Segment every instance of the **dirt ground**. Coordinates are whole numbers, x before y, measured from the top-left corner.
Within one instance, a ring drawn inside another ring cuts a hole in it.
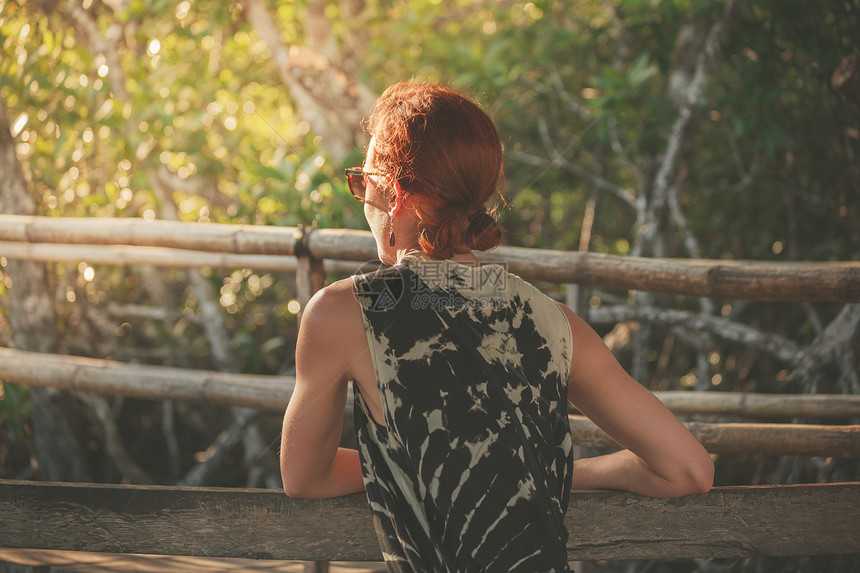
[[[113,572],[130,573],[216,573],[225,572],[234,573],[255,572],[288,573],[323,572],[324,569],[308,566],[303,562],[293,561],[209,558],[203,557],[109,554],[101,553],[0,548],[0,573],[109,573]],[[382,563],[362,562],[330,562],[328,573],[383,573],[387,570]]]

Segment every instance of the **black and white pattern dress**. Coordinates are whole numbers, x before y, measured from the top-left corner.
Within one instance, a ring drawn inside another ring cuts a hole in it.
[[[406,256],[398,266],[353,278],[362,310],[385,422],[377,423],[372,417],[359,390],[355,388],[355,424],[365,484],[373,520],[387,566],[392,571],[453,572],[518,571],[526,572],[567,571],[565,514],[569,500],[573,463],[572,446],[567,415],[567,382],[572,350],[570,326],[557,304],[529,284],[496,264],[474,267],[447,261],[426,261]]]

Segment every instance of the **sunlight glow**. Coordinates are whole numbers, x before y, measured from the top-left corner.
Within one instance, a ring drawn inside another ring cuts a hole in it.
[[[12,125],[11,132],[12,137],[17,137],[26,125],[28,121],[29,117],[27,113],[21,113]]]

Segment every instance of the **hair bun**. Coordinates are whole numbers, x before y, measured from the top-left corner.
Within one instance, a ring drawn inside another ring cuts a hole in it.
[[[467,217],[470,223],[472,222],[480,216],[486,213],[486,209],[483,207],[478,210],[475,211]]]
[[[497,247],[501,241],[502,236],[501,229],[495,218],[484,209],[471,214],[468,218],[469,223],[466,235],[466,242],[473,250],[485,251]]]

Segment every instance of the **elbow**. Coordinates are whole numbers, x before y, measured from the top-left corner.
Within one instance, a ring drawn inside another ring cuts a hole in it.
[[[286,495],[291,498],[311,499],[315,496],[310,495],[307,489],[297,487],[291,484],[289,485],[285,483],[283,488]]]
[[[712,489],[714,481],[714,464],[709,455],[705,454],[688,466],[685,486],[686,492],[681,495],[704,494]]]
[[[283,479],[283,489],[286,495],[291,498],[315,499],[322,497],[319,493],[315,491],[311,484],[305,483],[295,480],[291,480]]]
[[[291,498],[308,498],[306,488],[302,487],[302,485],[293,481],[288,480],[282,476],[283,488],[286,495]]]
[[[664,486],[655,497],[673,498],[706,493],[712,489],[714,478],[714,465],[708,454],[704,452],[702,456],[698,456],[694,459],[679,460],[673,472],[669,475],[664,475]]]
[[[305,479],[295,471],[290,471],[282,462],[281,469],[281,473],[283,489],[286,495],[291,498],[301,498],[308,499],[318,497],[314,495],[313,488],[313,484],[312,480]]]
[[[710,457],[708,457],[707,464],[702,476],[697,483],[698,487],[697,493],[706,493],[711,490],[714,484],[715,469],[714,464]]]

